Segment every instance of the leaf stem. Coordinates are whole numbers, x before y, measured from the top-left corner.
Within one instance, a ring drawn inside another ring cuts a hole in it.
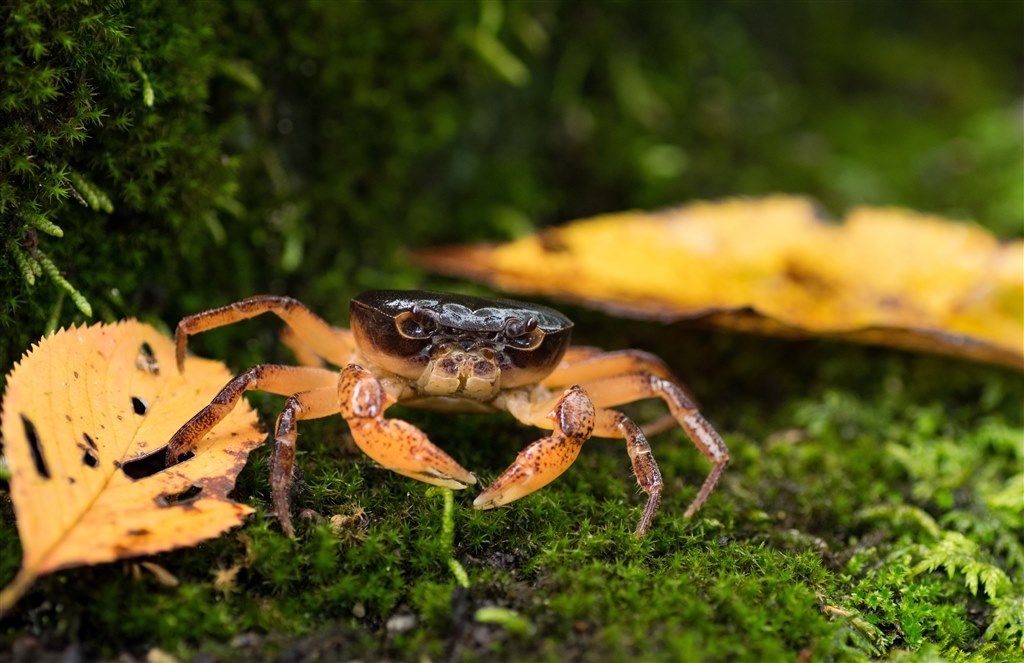
[[[22,567],[12,581],[0,591],[0,621],[4,618],[17,602],[25,593],[38,577],[36,573]]]

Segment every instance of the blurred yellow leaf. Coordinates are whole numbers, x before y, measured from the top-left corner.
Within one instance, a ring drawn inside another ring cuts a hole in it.
[[[697,319],[727,328],[791,336],[819,334],[853,341],[937,352],[1024,369],[1024,241],[1000,242],[979,226],[894,208],[856,208],[839,224],[821,219],[813,203],[800,197],[780,196],[695,204],[654,213],[628,212],[587,219],[501,245],[446,247],[424,250],[415,255],[421,264],[441,272],[478,279],[507,291],[545,295],[585,303],[614,313],[669,321]]]
[[[173,342],[151,327],[132,320],[115,324],[70,328],[43,339],[21,359],[9,376],[2,411],[3,448],[11,473],[10,490],[23,550],[22,568],[12,583],[0,593],[0,617],[38,576],[72,566],[98,563],[192,545],[240,523],[253,509],[227,498],[250,451],[264,440],[255,412],[243,402],[201,443],[193,459],[163,470],[163,449],[177,428],[208,403],[232,376],[222,363],[189,357],[184,375],[176,369]]]

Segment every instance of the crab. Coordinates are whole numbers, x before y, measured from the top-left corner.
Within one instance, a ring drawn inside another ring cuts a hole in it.
[[[294,298],[264,294],[189,316],[180,321],[175,335],[178,369],[183,372],[188,336],[267,313],[277,315],[287,325],[283,337],[303,365],[258,364],[230,381],[211,401],[176,432],[167,445],[167,465],[183,461],[203,437],[236,406],[245,391],[258,390],[288,397],[277,420],[270,466],[273,511],[285,533],[295,536],[289,501],[298,421],[340,414],[347,422],[356,446],[384,468],[429,484],[464,490],[478,479],[408,422],[383,416],[394,403],[454,412],[507,412],[520,422],[551,431],[522,450],[513,463],[473,500],[476,509],[498,508],[542,488],[568,469],[590,437],[624,439],[634,475],[647,499],[635,533],[638,538],[647,534],[661,500],[664,481],[642,428],[614,407],[642,399],[660,398],[692,442],[711,463],[711,470],[683,515],[690,519],[711,495],[729,459],[728,448],[657,356],[633,349],[606,352],[596,348],[569,345],[573,322],[556,310],[536,304],[431,291],[374,290],[360,294],[350,301],[351,330],[332,326]]]

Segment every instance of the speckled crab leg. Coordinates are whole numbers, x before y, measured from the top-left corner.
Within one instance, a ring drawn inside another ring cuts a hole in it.
[[[183,371],[187,340],[190,335],[227,325],[269,312],[281,318],[309,350],[338,366],[343,366],[349,361],[354,348],[351,332],[330,325],[300,302],[289,297],[274,295],[258,295],[224,306],[205,311],[183,318],[179,323],[175,334],[178,368]]]
[[[643,372],[663,378],[679,386],[689,400],[693,400],[692,395],[679,382],[660,358],[650,353],[632,349],[606,352],[596,348],[584,347],[574,353],[577,348],[570,348],[557,368],[541,382],[547,388],[557,388],[572,384],[584,384],[599,379],[625,374]],[[641,427],[645,435],[652,436],[666,431],[678,425],[675,417],[670,414],[651,422],[644,423]]]
[[[167,449],[167,466],[175,464],[185,455],[194,449],[210,430],[233,410],[245,392],[255,390],[287,396],[323,387],[336,387],[338,376],[337,371],[317,368],[267,364],[254,367],[231,380],[209,403],[178,430],[169,441]],[[337,405],[336,400],[332,411],[321,416],[336,413]]]
[[[525,449],[516,460],[473,504],[478,508],[492,508],[520,498],[542,487],[567,470],[578,455],[583,443],[591,436],[625,439],[634,474],[642,491],[648,495],[648,500],[636,531],[636,537],[643,537],[648,530],[660,503],[663,485],[661,474],[645,436],[638,426],[622,413],[610,409],[596,408],[593,400],[581,386],[575,386],[559,394],[534,402],[524,394],[513,395],[507,402],[509,411],[524,423],[546,428],[554,427],[555,434],[537,441]]]
[[[635,532],[637,538],[643,538],[649,529],[660,504],[663,490],[663,480],[652,450],[644,434],[638,426],[623,413],[610,409],[598,409],[594,437],[619,437],[625,440],[634,475],[641,489],[648,497],[644,510]]]
[[[338,412],[337,387],[333,385],[295,394],[289,397],[277,420],[274,445],[270,461],[271,486],[274,512],[285,533],[289,536],[296,536],[290,513],[290,489],[293,473],[297,433],[297,421],[325,417],[334,415]],[[338,374],[333,372],[336,380]]]
[[[596,407],[615,406],[647,398],[660,398],[667,404],[671,413],[693,443],[712,464],[712,468],[697,494],[685,512],[684,517],[691,518],[701,507],[715,488],[729,460],[729,453],[725,443],[715,429],[707,422],[681,388],[671,381],[646,372],[640,372],[606,378],[585,383],[585,387]]]
[[[631,349],[607,352],[594,348],[585,348],[583,352],[571,352],[576,348],[570,348],[560,365],[541,382],[546,386],[553,387],[574,384],[584,384],[588,381],[626,373],[645,372],[667,379],[673,379],[671,372],[660,358],[650,353]]]
[[[274,448],[271,460],[271,482],[275,514],[287,535],[294,535],[289,509],[288,491],[293,469],[298,420],[324,417],[336,414],[338,409],[337,392],[338,374],[335,370],[281,365],[259,365],[233,379],[201,410],[174,434],[168,444],[166,458],[167,466],[175,465],[188,453],[225,417],[234,409],[245,392],[255,390],[289,396],[277,423]]]
[[[565,472],[576,459],[584,442],[591,436],[595,426],[595,408],[585,391],[578,386],[573,386],[556,397],[555,403],[531,403],[525,394],[514,395],[507,400],[507,408],[516,418],[525,423],[553,430],[552,435],[536,440],[519,453],[515,461],[489,486],[474,501],[474,508],[488,509],[504,505],[527,495],[543,487]]]
[[[402,420],[384,418],[384,411],[396,402],[396,398],[370,372],[355,364],[350,364],[342,370],[338,385],[338,397],[341,413],[348,423],[355,442],[366,455],[384,467],[397,473],[430,484],[456,489],[462,489],[477,482],[476,477],[430,441],[422,431]]]

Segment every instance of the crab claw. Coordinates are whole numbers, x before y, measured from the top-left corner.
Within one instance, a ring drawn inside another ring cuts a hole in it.
[[[583,443],[574,444],[554,436],[538,439],[521,452],[511,466],[474,500],[473,507],[479,509],[489,509],[504,505],[523,497],[547,485],[564,472],[577,456]]]
[[[554,422],[553,434],[535,441],[525,448],[511,465],[486,489],[473,501],[476,509],[490,509],[509,503],[542,488],[562,474],[575,461],[584,442],[590,437],[595,425],[595,408],[582,388],[575,386],[566,390],[548,417]]]
[[[430,441],[424,433],[409,423],[398,419],[369,418],[349,421],[354,440],[364,453],[384,467],[397,473],[429,484],[456,489],[463,489],[478,482],[476,477]]]
[[[406,421],[384,418],[383,413],[394,401],[375,377],[360,366],[350,364],[342,370],[339,380],[340,411],[349,424],[353,439],[363,452],[382,466],[395,472],[430,484],[461,490],[477,482],[476,477],[429,440],[425,433]]]

